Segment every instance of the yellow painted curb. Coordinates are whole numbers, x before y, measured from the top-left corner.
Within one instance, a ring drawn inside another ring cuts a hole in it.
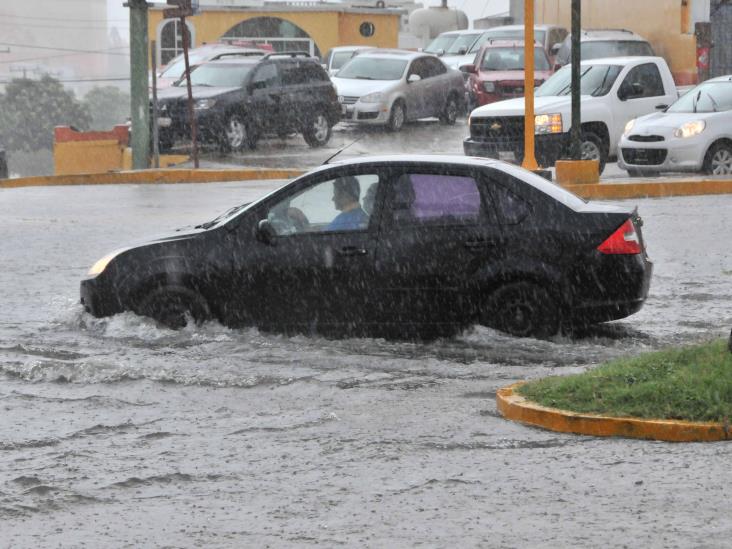
[[[13,188],[35,186],[82,185],[115,184],[155,184],[200,183],[268,179],[289,179],[301,175],[305,171],[292,169],[265,169],[250,168],[242,169],[158,169],[71,175],[45,176],[0,180],[0,188]]]
[[[555,164],[556,174],[556,178],[559,184],[563,186],[585,184],[597,184],[600,182],[599,165],[599,160],[558,160]]]
[[[497,407],[501,414],[508,419],[558,432],[607,437],[611,436],[646,439],[674,442],[698,442],[732,440],[732,432],[729,426],[717,423],[676,421],[672,420],[648,420],[633,418],[622,418],[576,413],[553,408],[544,407],[534,403],[513,392],[525,382],[521,382],[499,390],[496,395]]]
[[[608,183],[577,185],[568,185],[564,188],[586,199],[621,199],[702,195],[732,194],[732,180],[724,180],[686,180],[658,182]]]

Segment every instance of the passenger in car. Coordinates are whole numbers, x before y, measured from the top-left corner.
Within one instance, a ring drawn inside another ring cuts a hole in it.
[[[369,217],[362,208],[359,201],[360,197],[360,185],[357,179],[352,176],[345,176],[335,180],[333,184],[333,201],[336,209],[341,211],[326,228],[330,231],[341,231],[356,230],[366,228],[368,224]]]

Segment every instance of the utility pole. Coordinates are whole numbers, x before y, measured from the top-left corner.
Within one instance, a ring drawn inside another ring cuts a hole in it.
[[[144,0],[129,0],[123,5],[130,9],[130,64],[131,117],[132,123],[131,133],[132,165],[133,169],[148,169],[150,164],[150,126],[148,84],[148,3]]]
[[[523,168],[534,171],[539,168],[535,156],[535,123],[534,90],[535,43],[534,34],[534,0],[525,0],[524,13],[524,55],[525,59],[524,80],[525,115],[524,156],[522,164]]]
[[[581,139],[581,98],[580,94],[581,88],[580,84],[581,40],[581,0],[572,0],[571,25],[571,120],[570,143],[570,156],[571,160],[582,160]]]

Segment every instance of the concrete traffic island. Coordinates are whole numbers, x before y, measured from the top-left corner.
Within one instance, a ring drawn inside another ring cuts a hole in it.
[[[520,382],[499,390],[496,396],[498,410],[507,419],[557,432],[596,436],[636,438],[673,442],[703,442],[732,440],[732,430],[729,425],[710,422],[693,422],[670,420],[651,420],[632,418],[622,418],[599,415],[577,413],[542,406],[532,402],[514,391],[526,382]]]

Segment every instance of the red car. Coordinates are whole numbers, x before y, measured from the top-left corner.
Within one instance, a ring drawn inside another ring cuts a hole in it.
[[[474,64],[462,65],[459,69],[469,75],[466,83],[472,108],[509,98],[520,97],[524,96],[524,41],[499,41],[489,40],[477,53]],[[535,86],[542,84],[553,72],[547,55],[543,47],[537,44],[535,48]]]

